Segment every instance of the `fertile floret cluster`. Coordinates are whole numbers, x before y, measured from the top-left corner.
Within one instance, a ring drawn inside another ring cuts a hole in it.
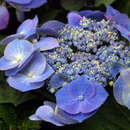
[[[70,25],[66,25],[63,29],[59,31],[57,38],[59,42],[60,47],[57,48],[46,52],[44,53],[47,58],[49,64],[53,66],[53,67],[56,71],[57,72],[64,74],[70,81],[81,75],[86,74],[86,76],[90,79],[96,80],[104,85],[108,82],[106,81],[111,79],[110,68],[112,63],[115,62],[120,62],[127,65],[129,64],[129,57],[130,55],[128,46],[126,46],[126,43],[122,41],[118,41],[118,33],[116,29],[114,27],[114,21],[113,23],[108,20],[104,20],[104,19],[100,21],[93,20],[83,17],[83,18],[80,22],[80,26],[72,27]]]

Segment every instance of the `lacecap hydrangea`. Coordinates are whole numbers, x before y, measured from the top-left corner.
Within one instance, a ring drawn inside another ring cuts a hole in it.
[[[59,43],[59,47],[55,48],[51,50],[45,51],[43,53],[47,59],[47,62],[52,66],[55,71],[55,73],[48,82],[48,88],[51,93],[55,93],[56,99],[56,104],[50,103],[52,102],[46,103],[45,101],[44,105],[39,107],[34,115],[30,116],[30,120],[42,120],[50,122],[58,126],[61,126],[69,124],[81,123],[82,122],[96,113],[101,105],[107,100],[108,94],[104,87],[111,85],[114,81],[117,73],[121,72],[121,75],[114,85],[114,96],[119,104],[126,106],[129,110],[129,90],[129,77],[130,75],[128,69],[125,71],[119,71],[121,67],[115,67],[116,64],[123,64],[123,66],[130,66],[130,48],[128,43],[120,40],[121,35],[129,41],[129,32],[130,20],[127,15],[122,14],[110,6],[108,6],[106,13],[99,11],[94,11],[88,10],[77,12],[70,12],[67,17],[68,19],[68,24],[65,24],[59,21],[55,20],[49,21],[42,25],[38,30],[42,37],[48,36],[52,36],[56,38]],[[125,18],[122,20],[118,20],[122,16]],[[44,44],[39,44],[39,48],[41,46]],[[121,77],[123,79],[120,81]]]

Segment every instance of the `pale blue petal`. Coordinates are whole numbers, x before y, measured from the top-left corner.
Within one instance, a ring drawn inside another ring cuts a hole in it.
[[[123,98],[124,105],[130,110],[130,84],[129,87],[125,88],[123,92],[122,98]]]
[[[113,87],[113,93],[116,100],[119,104],[124,105],[123,98],[122,99],[123,92],[126,87],[125,84],[124,79],[121,75],[116,81]]]
[[[34,114],[30,116],[29,119],[33,121],[41,121],[41,119],[36,115]]]
[[[42,51],[50,50],[54,48],[59,47],[58,41],[54,38],[50,37],[46,37],[48,38],[41,39],[36,45],[37,48],[40,48],[41,52]]]
[[[26,74],[30,73],[30,72],[36,76],[38,76],[42,74],[45,70],[46,66],[46,58],[43,56],[45,55],[43,55],[38,51],[36,52],[35,52],[31,60],[27,66],[26,66],[22,72],[23,73],[26,75]]]
[[[51,66],[47,64],[44,72],[40,75],[30,79],[29,82],[33,83],[38,82],[44,81],[45,80],[51,76],[54,72],[54,71]]]
[[[6,0],[6,2],[10,2],[18,4],[27,4],[31,2],[32,1],[34,0]]]
[[[16,39],[20,39],[24,36],[21,34],[14,34],[9,36],[8,36],[3,39],[0,43],[0,44],[5,45],[3,44],[7,44],[11,42]]]
[[[6,71],[5,75],[8,76],[14,76],[15,75],[20,71],[30,62],[33,57],[34,53],[35,55],[35,50],[28,58],[24,60],[22,64],[16,68],[12,69]]]
[[[32,35],[36,33],[37,26],[38,22],[38,18],[36,15],[33,19],[29,19],[24,21],[17,30],[17,34],[21,34],[24,35],[24,39],[25,39]]]
[[[53,108],[47,105],[42,105],[44,106],[40,106],[37,110],[35,114],[41,119],[48,122],[55,124],[57,126],[63,126],[63,125],[60,121],[56,120],[55,119],[54,111]]]
[[[21,56],[22,60],[19,62],[21,63],[31,55],[34,50],[33,45],[29,42],[25,40],[17,40],[17,39],[13,41],[8,44],[5,49],[4,54],[5,58],[9,60],[16,61],[19,56]]]
[[[8,70],[14,68],[18,66],[18,63],[15,63],[7,60],[3,57],[1,58],[0,59],[0,70]]]
[[[59,21],[55,20],[50,20],[52,21],[49,21],[42,25],[38,30],[38,31],[44,33],[42,34],[46,34],[52,36],[56,36],[57,35],[59,30],[64,29],[62,28],[66,25],[65,24]]]
[[[80,20],[82,20],[82,18],[78,13],[72,12],[68,14],[67,19],[68,17],[68,22],[70,26],[75,27],[80,25]]]
[[[7,79],[8,84],[13,88],[14,88],[22,92],[26,92],[27,91],[36,89],[41,88],[44,84],[44,82],[34,83],[32,83],[32,84],[28,82],[28,80],[26,76],[21,74],[17,74],[17,75],[10,77]]]

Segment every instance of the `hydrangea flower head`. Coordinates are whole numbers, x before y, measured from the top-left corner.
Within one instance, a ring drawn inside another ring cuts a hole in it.
[[[6,7],[1,5],[0,8],[0,30],[1,30],[5,29],[8,25],[9,19],[9,13]]]
[[[108,96],[108,94],[102,86],[94,81],[90,81],[85,77],[87,76],[83,75],[69,83],[62,88],[56,92],[56,100],[58,107],[71,114],[85,113],[89,113],[97,109],[104,103]]]
[[[39,52],[35,52],[35,53],[31,61],[25,66],[23,70],[20,71],[20,72],[13,76],[11,76],[7,79],[7,83],[8,82],[10,86],[23,92],[39,88],[43,86],[44,82],[44,80],[45,80],[49,77],[54,73],[53,69],[46,63],[46,60],[44,56]]]
[[[32,56],[35,51],[35,50],[32,44],[29,42],[25,40],[17,40],[17,39],[9,43],[6,47],[4,51],[4,55],[1,59],[0,57],[0,70],[14,70],[13,72],[19,71],[30,61]]]
[[[28,19],[23,22],[19,27],[17,30],[16,34],[15,34],[8,36],[1,41],[1,44],[7,44],[15,39],[19,38],[24,39],[26,39],[36,33],[37,26],[38,22],[38,19],[36,15],[33,19]]]

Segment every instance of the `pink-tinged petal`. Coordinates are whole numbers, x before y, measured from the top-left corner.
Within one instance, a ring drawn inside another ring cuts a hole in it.
[[[68,17],[68,22],[70,26],[75,27],[80,25],[80,20],[82,20],[82,18],[78,13],[72,12],[68,14],[67,19]]]
[[[0,57],[0,70],[8,70],[14,68],[18,66],[18,63],[15,63],[11,61],[6,60],[3,56],[1,59]]]
[[[54,48],[59,47],[58,41],[54,38],[50,37],[46,38],[45,38],[39,41],[36,45],[37,48],[40,48],[41,52],[42,51],[50,50]]]
[[[11,1],[11,3],[22,4],[27,4],[31,2],[32,1],[34,0],[7,0],[5,1],[10,3]]]
[[[6,28],[7,28],[9,20],[9,13],[6,7],[4,6],[0,6],[0,30],[2,30]]]
[[[33,19],[29,19],[24,21],[17,30],[17,34],[22,34],[24,39],[25,39],[32,35],[36,33],[37,26],[38,22],[38,18],[36,15]]]
[[[56,36],[57,35],[59,30],[64,29],[62,28],[66,25],[65,24],[59,21],[55,20],[50,20],[52,21],[49,21],[43,24],[38,30],[38,31],[43,33],[44,36],[46,34],[52,36]]]
[[[22,38],[24,36],[21,34],[13,34],[9,36],[8,36],[1,41],[0,44],[5,45],[3,44],[7,44],[11,42],[16,39]]]

